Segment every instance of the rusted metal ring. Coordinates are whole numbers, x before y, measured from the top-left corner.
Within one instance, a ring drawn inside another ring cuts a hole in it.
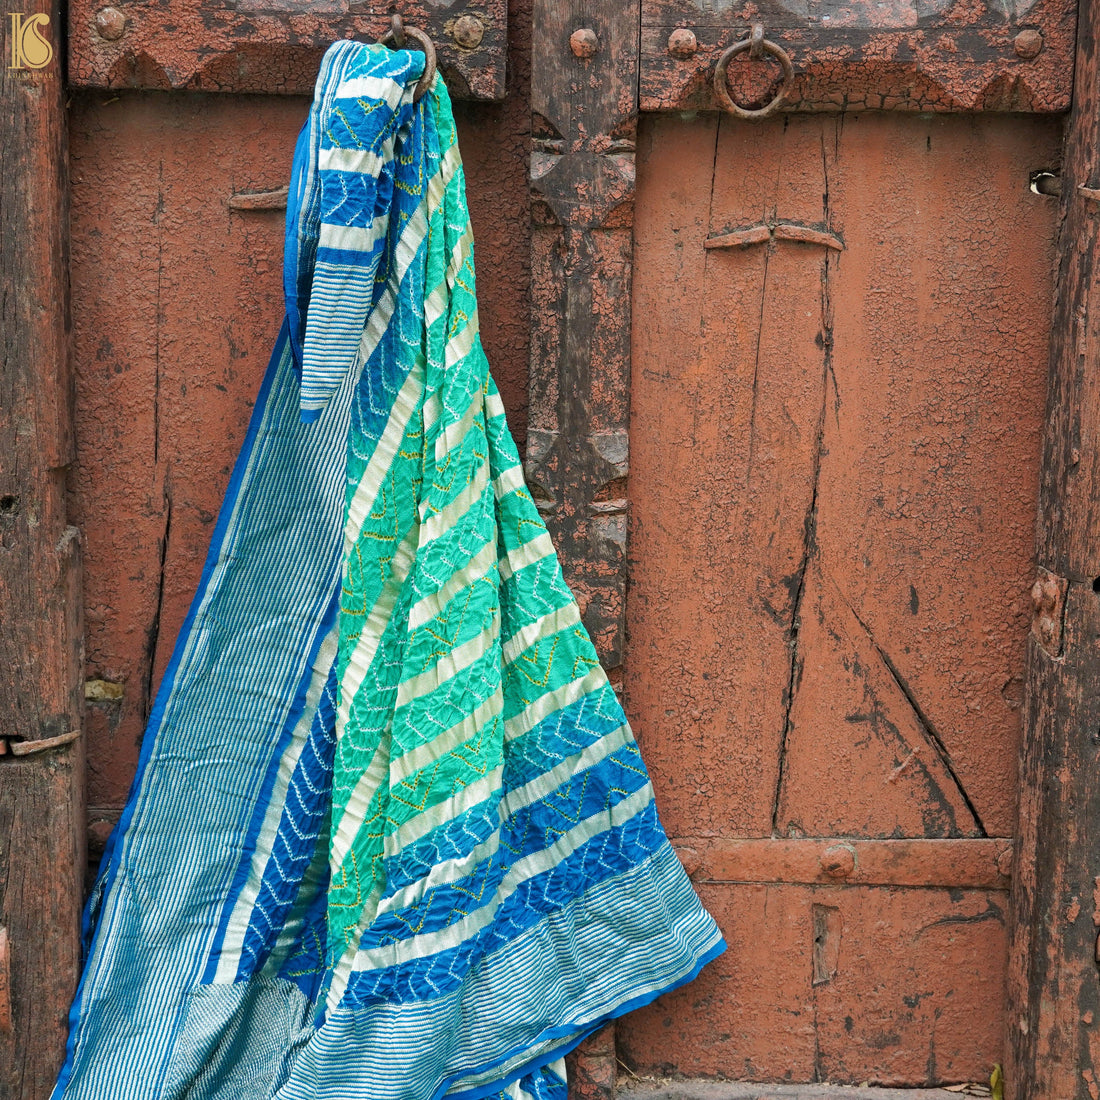
[[[397,49],[406,48],[407,39],[411,39],[425,53],[425,64],[423,73],[417,83],[413,96],[414,102],[418,101],[429,88],[435,76],[437,63],[435,48],[429,36],[416,28],[404,25],[400,15],[394,14],[391,18],[391,28],[378,42]]]
[[[764,37],[763,25],[755,24],[749,36],[731,45],[720,55],[715,71],[713,81],[716,97],[724,109],[737,116],[749,120],[763,119],[777,110],[784,100],[794,76],[793,64],[789,55],[782,47]],[[779,62],[783,75],[778,91],[769,103],[758,109],[746,108],[735,102],[730,94],[727,83],[727,70],[730,62],[735,56],[748,50],[751,58],[756,59],[769,54]]]

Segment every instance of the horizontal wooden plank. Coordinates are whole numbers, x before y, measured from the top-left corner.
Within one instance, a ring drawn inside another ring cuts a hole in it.
[[[688,873],[697,882],[820,884],[861,886],[878,885],[1005,890],[1009,887],[1013,848],[1012,838],[916,839],[758,838],[754,839],[675,839],[673,843]]]
[[[729,1081],[714,1081],[702,1079],[672,1080],[652,1078],[631,1078],[624,1076],[616,1094],[622,1100],[960,1100],[961,1093],[944,1089],[899,1089],[875,1087],[857,1087],[828,1084],[804,1084],[784,1085]]]
[[[954,1082],[987,1080],[992,1065],[1002,1059],[1007,896],[1001,891],[860,886],[699,883],[700,898],[721,927],[728,949],[692,982],[616,1022],[617,1052],[628,1070],[642,1076],[717,1077],[759,1082],[821,1082],[927,1088]],[[764,1100],[772,1094],[763,1091],[750,1100]]]
[[[962,1],[911,4],[856,0],[842,4],[827,0],[782,4],[745,0],[719,5],[700,0],[646,0],[642,10],[640,105],[643,111],[718,108],[712,82],[719,55],[730,45],[746,37],[753,23],[762,23],[766,36],[787,51],[794,65],[795,78],[785,97],[783,110],[890,109],[939,112],[981,110],[1055,112],[1067,110],[1071,94],[1076,7],[1072,0],[1039,0],[1004,10],[997,2],[976,9]],[[773,63],[747,61],[745,55],[729,64],[730,88],[734,100],[747,106],[765,102],[774,92],[780,69]]]
[[[273,0],[241,0],[227,5],[208,0],[137,0],[104,7],[99,0],[74,0],[69,9],[69,83],[77,87],[170,89],[291,94],[311,94],[321,55],[331,42],[344,38],[376,42],[389,28],[391,7],[381,3],[358,3],[354,0],[317,0],[294,4]],[[504,97],[507,41],[507,0],[488,0],[468,9],[464,0],[443,7],[423,0],[408,0],[394,7],[408,25],[426,32],[437,49],[439,66],[454,97],[495,101]]]

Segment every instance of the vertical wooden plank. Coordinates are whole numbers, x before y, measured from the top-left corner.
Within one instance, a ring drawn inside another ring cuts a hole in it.
[[[1100,929],[1100,772],[1097,768],[1100,722],[1100,417],[1100,208],[1096,188],[1100,187],[1100,2],[1082,0],[1079,11],[1074,99],[1062,171],[1062,244],[1051,345],[1049,385],[1037,531],[1038,575],[1032,590],[1034,617],[1028,655],[1025,731],[1008,983],[1007,1092],[1012,1100],[1093,1100],[1100,1095],[1100,983],[1098,937]]]
[[[543,514],[603,664],[618,683],[623,649],[626,562],[631,273],[638,51],[639,5],[601,0],[535,0],[533,11],[536,40],[532,58],[532,319],[526,478]],[[614,1096],[616,1061],[613,1027],[607,1027],[574,1052],[569,1069],[572,1096],[592,1100]]]
[[[627,416],[629,404],[631,268],[639,13],[636,5],[582,0],[537,0],[533,19],[540,36],[533,54],[532,91],[534,150],[531,159],[532,211],[532,339],[527,478],[542,511],[604,665],[613,671],[621,664],[625,575],[626,514],[625,481],[628,470]]]
[[[0,376],[0,669],[0,745],[43,740],[79,730],[82,718],[79,539],[66,517],[66,470],[72,459],[68,362],[67,188],[65,122],[59,44],[60,5],[53,3],[40,36],[51,48],[19,36],[31,48],[24,68],[12,42],[21,22],[5,15],[5,66],[0,73],[0,243],[0,332],[3,360]],[[78,924],[82,862],[81,796],[82,748],[79,741],[38,754],[0,756],[0,923],[6,930],[11,1006],[10,1027],[0,1028],[0,1095],[35,1100],[49,1096],[63,1053],[67,1015],[79,961]]]

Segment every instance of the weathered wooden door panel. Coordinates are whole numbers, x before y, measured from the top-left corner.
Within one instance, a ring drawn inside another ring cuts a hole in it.
[[[1054,203],[1029,191],[1029,171],[1057,161],[1061,126],[1056,118],[796,115],[754,126],[722,117],[643,119],[639,141],[635,244],[630,503],[632,507],[626,695],[668,827],[731,937],[732,952],[691,988],[619,1025],[619,1046],[639,1067],[744,1077],[919,1083],[986,1075],[1000,1054],[1008,860],[1015,810],[1015,778],[1053,259]],[[889,867],[870,886],[845,886],[872,857]],[[758,838],[749,861],[740,838]]]
[[[702,898],[722,927],[730,950],[691,985],[620,1021],[616,1029],[619,1055],[636,1074],[704,1076],[751,1081],[823,1081],[911,1086],[932,1081],[985,1080],[998,1057],[1002,1036],[1006,941],[1004,893],[981,890],[816,887],[796,884],[696,882]]]
[[[199,578],[216,516],[283,313],[282,287],[283,209],[240,209],[238,196],[270,192],[286,185],[295,140],[309,107],[305,98],[125,92],[120,95],[77,94],[72,107],[72,275],[76,387],[76,460],[70,482],[70,505],[87,537],[85,580],[89,840],[95,857],[121,812],[138,759],[144,722]],[[526,215],[521,104],[506,110],[456,106],[479,246],[479,284],[486,343],[515,428],[522,438],[526,364],[525,239],[510,228]]]

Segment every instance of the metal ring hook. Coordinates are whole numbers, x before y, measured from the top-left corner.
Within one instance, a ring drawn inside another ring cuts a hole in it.
[[[435,76],[437,65],[436,51],[429,36],[417,28],[406,26],[399,14],[395,13],[391,16],[391,27],[378,42],[396,49],[405,49],[409,38],[425,53],[425,64],[423,73],[417,83],[413,98],[414,102],[418,101],[430,86]]]
[[[758,23],[753,25],[749,36],[729,46],[720,56],[715,70],[713,82],[716,97],[725,110],[739,117],[749,120],[760,120],[773,113],[783,102],[794,76],[793,64],[789,55],[784,49],[764,36],[764,26]],[[758,109],[746,108],[735,102],[729,92],[727,81],[728,65],[733,58],[748,49],[750,59],[759,59],[771,54],[779,63],[783,74],[778,91],[769,103]]]

